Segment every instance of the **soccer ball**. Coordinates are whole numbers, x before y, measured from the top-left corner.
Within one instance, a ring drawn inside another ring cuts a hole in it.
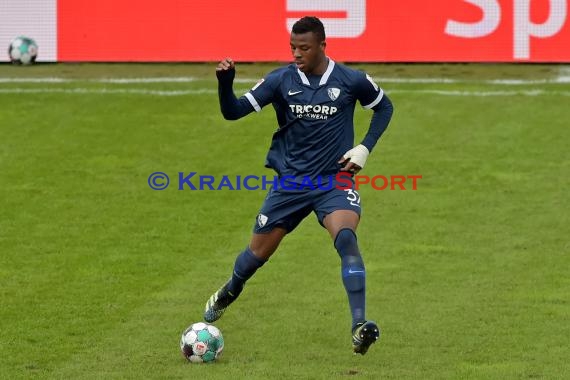
[[[193,324],[184,331],[181,337],[180,346],[182,354],[186,359],[193,363],[212,362],[219,358],[224,348],[224,340],[221,332],[216,326],[201,322]]]
[[[34,63],[37,57],[38,51],[38,47],[36,43],[33,39],[24,36],[20,36],[11,41],[8,49],[8,53],[10,58],[10,61],[15,64],[19,64],[28,65]]]

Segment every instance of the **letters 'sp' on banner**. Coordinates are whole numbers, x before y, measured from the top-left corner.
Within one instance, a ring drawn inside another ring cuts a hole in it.
[[[278,1],[252,0],[241,2],[237,8],[233,0],[154,1],[116,0],[4,0],[8,5],[0,15],[0,46],[8,46],[10,40],[19,34],[29,35],[37,41],[40,48],[39,59],[51,61],[216,61],[229,55],[238,61],[290,61],[289,35],[293,22],[305,15],[317,15],[325,23],[328,43],[326,51],[338,61],[353,62],[570,62],[570,23],[568,15],[568,0],[440,0],[436,1],[312,0],[292,0]]]

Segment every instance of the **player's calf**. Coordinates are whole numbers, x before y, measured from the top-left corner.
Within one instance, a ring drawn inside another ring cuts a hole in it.
[[[206,304],[204,315],[204,320],[209,323],[216,321],[222,316],[226,309],[240,294],[246,282],[267,260],[259,258],[247,247],[236,259],[232,276],[229,281],[211,296]]]

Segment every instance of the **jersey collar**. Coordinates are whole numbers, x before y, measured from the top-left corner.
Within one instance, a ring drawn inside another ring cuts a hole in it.
[[[327,57],[329,61],[328,66],[325,72],[322,76],[319,83],[319,87],[327,83],[329,77],[334,69],[335,63],[333,60],[328,57]],[[305,73],[304,73],[298,69],[297,70],[299,76],[300,76],[302,83],[306,85],[310,85],[310,83]]]

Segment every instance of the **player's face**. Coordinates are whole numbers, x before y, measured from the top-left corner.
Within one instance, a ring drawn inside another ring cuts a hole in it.
[[[290,42],[291,50],[296,64],[299,70],[307,74],[323,74],[326,69],[326,57],[325,53],[326,41],[319,41],[317,36],[312,32],[306,32],[308,33],[299,34],[291,33]]]

